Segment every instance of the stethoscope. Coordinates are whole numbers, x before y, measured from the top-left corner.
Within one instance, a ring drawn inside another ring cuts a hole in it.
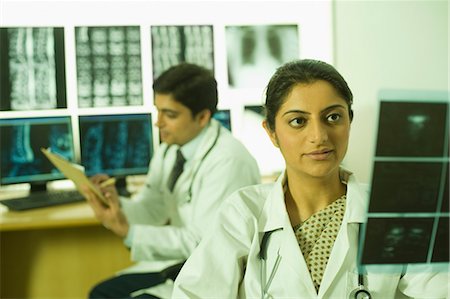
[[[279,265],[281,260],[281,256],[277,252],[277,257],[268,279],[266,281],[266,272],[267,254],[268,242],[271,235],[275,232],[284,229],[282,228],[278,228],[273,230],[265,232],[263,236],[260,244],[260,248],[259,257],[262,263],[261,272],[261,297],[262,299],[266,298],[268,290],[271,284]],[[372,299],[371,295],[369,291],[365,286],[364,281],[363,271],[358,267],[358,285],[349,295],[349,299]],[[361,228],[358,236],[358,240],[360,240],[361,236]]]

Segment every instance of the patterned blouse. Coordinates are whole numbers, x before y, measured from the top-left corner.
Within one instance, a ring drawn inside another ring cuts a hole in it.
[[[333,246],[342,222],[345,210],[346,198],[345,193],[344,195],[330,204],[324,209],[312,215],[306,220],[293,228],[297,238],[300,247],[311,275],[316,291],[320,290],[319,289],[324,272],[326,266]]]

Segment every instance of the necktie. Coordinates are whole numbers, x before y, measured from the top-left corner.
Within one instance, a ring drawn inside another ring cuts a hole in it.
[[[181,152],[178,148],[176,160],[173,167],[168,180],[168,187],[170,191],[173,191],[173,189],[178,178],[181,174],[183,171],[185,161],[186,161]]]

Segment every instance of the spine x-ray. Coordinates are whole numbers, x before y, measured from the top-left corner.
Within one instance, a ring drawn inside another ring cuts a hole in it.
[[[213,32],[212,26],[202,25],[204,26],[151,26],[153,69],[153,75],[155,79],[164,71],[174,65],[184,62],[194,63],[202,66],[210,70],[214,70],[214,65]]]
[[[127,27],[76,27],[76,46],[77,68],[78,90],[78,99],[79,107],[92,107],[123,106],[142,105],[141,51],[140,46],[140,28],[135,26]]]
[[[0,41],[1,45],[0,56],[0,65],[2,75],[0,79],[0,96],[1,102],[0,106],[1,110],[30,110],[64,108],[66,107],[65,89],[64,58],[64,36],[62,28],[0,28]]]

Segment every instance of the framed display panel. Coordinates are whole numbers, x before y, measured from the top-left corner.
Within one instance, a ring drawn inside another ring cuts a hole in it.
[[[367,221],[362,227],[359,256],[361,265],[377,268],[384,272],[393,265],[419,264],[431,264],[436,267],[448,265],[449,259],[449,125],[449,92],[382,90],[379,95],[378,129]]]
[[[272,24],[270,25],[226,26],[227,59],[228,79],[229,86],[233,88],[264,88],[271,76],[279,66],[291,60],[299,58],[299,37],[297,24],[287,25]]]
[[[143,104],[142,85],[141,62],[140,30],[139,26],[105,26],[101,27],[75,27],[76,43],[77,73],[78,93],[78,107],[89,107],[126,106],[137,106]]]
[[[2,74],[0,78],[0,110],[6,111],[13,110],[35,110],[63,108],[67,108],[66,96],[64,28],[60,27],[11,27],[7,28],[0,28],[0,68]]]
[[[213,25],[185,25],[183,26],[151,26],[151,34],[153,78],[156,79],[159,75],[170,67],[178,64],[182,62],[187,62],[200,65],[214,72],[214,50]]]

